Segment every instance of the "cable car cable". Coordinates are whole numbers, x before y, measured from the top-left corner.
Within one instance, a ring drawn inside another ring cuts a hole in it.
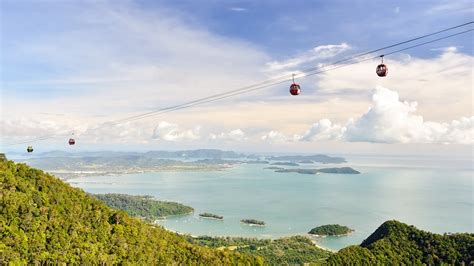
[[[271,79],[255,84],[241,88],[213,95],[194,100],[186,103],[160,109],[114,121],[108,122],[88,130],[89,131],[97,130],[106,127],[137,120],[144,118],[187,108],[197,105],[211,102],[239,95],[252,91],[257,90],[284,83],[292,79],[294,77],[288,79],[288,75]],[[340,63],[349,61],[375,52],[394,47],[437,34],[468,25],[473,24],[474,21],[428,34],[395,44],[376,49],[349,57],[335,62],[322,67],[312,68],[306,69],[296,76],[301,77],[305,77],[315,75],[347,66],[360,63],[380,57],[381,56],[372,57],[357,61],[347,64],[339,65]],[[390,55],[442,40],[473,31],[474,29],[470,29],[464,31],[442,37],[407,47],[384,54],[385,55]],[[60,136],[67,135],[65,134],[51,134],[28,140],[2,145],[0,146],[10,146],[45,140]],[[320,70],[321,68],[325,68],[334,65],[338,65],[333,68]],[[275,82],[266,84],[274,80]],[[72,132],[73,131],[69,131],[68,135]]]

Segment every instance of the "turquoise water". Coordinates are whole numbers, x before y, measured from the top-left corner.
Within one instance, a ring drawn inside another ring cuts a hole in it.
[[[161,200],[177,201],[195,208],[195,214],[178,217],[170,217],[160,222],[165,228],[194,235],[233,236],[245,236],[271,238],[305,233],[315,226],[332,223],[338,223],[356,229],[352,235],[345,237],[314,238],[321,246],[334,250],[353,244],[358,244],[386,220],[395,219],[414,225],[421,229],[437,232],[473,232],[473,175],[472,162],[468,160],[450,160],[438,158],[375,157],[351,156],[348,165],[363,173],[359,175],[345,175],[329,174],[307,175],[292,173],[275,173],[271,170],[263,170],[269,165],[239,165],[225,171],[193,172],[166,172],[78,178],[69,180],[72,185],[93,193],[124,193],[138,195],[152,195]],[[242,224],[238,221],[246,218],[252,218],[265,221],[268,225],[264,227],[254,227]],[[225,216],[223,221],[204,219],[197,217],[200,212],[209,212]],[[320,167],[320,164],[307,167]]]

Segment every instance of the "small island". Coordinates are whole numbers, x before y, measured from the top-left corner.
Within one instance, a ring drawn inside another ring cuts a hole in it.
[[[284,168],[280,167],[266,167],[263,169],[274,170],[284,170]]]
[[[253,226],[265,226],[265,222],[263,221],[261,221],[253,219],[244,219],[240,221],[245,224],[247,224]]]
[[[353,232],[354,230],[346,226],[342,226],[338,224],[327,224],[329,225],[324,225],[316,227],[312,229],[308,232],[308,234],[316,236],[345,236]]]
[[[223,218],[223,216],[218,215],[210,213],[202,213],[198,215],[201,216],[199,217],[213,219],[222,220]]]
[[[310,169],[276,169],[275,173],[276,172],[281,173],[286,173],[293,172],[301,174],[316,174],[321,173],[342,174],[360,174],[360,172],[350,167],[342,167],[338,168],[330,168]]]
[[[271,165],[275,165],[286,166],[299,166],[299,164],[291,162],[274,162],[276,163],[272,163]]]

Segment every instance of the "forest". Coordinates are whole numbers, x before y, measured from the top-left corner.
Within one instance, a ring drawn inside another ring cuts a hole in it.
[[[393,220],[384,223],[359,246],[351,246],[343,249],[331,256],[327,262],[332,265],[353,264],[368,265],[366,264],[419,265],[423,264],[428,265],[452,264],[453,265],[472,265],[474,262],[474,234],[465,233],[447,234],[436,234],[420,230],[415,227]]]
[[[238,237],[208,237],[210,236],[194,237],[188,236],[188,240],[192,243],[215,248],[226,248],[235,250],[239,252],[262,257],[267,265],[303,265],[307,263],[317,264],[321,264],[333,253],[318,247],[308,238],[303,236],[295,236],[273,240],[267,239],[246,238]]]
[[[7,262],[15,265],[22,264],[125,264],[154,265],[158,264],[199,265],[263,265],[263,259],[242,253],[213,249],[192,244],[183,237],[133,218],[123,211],[113,209],[81,190],[70,186],[55,177],[22,164],[0,161],[0,186],[1,192],[0,203],[0,262]]]
[[[110,193],[108,194],[90,194],[94,197],[104,202],[109,207],[125,211],[131,216],[140,217],[150,220],[156,219],[172,215],[181,215],[188,214],[194,211],[194,208],[175,202],[159,201],[150,196],[138,196],[123,194]]]
[[[334,253],[319,248],[306,237],[296,236],[274,240],[239,238],[190,237],[178,235],[130,216],[126,212],[108,207],[103,202],[79,189],[74,188],[55,177],[25,165],[0,160],[0,262],[7,262],[15,265],[22,264],[155,264],[198,265],[302,265],[306,263],[335,265],[348,264],[416,264],[437,265],[441,264],[466,265],[474,263],[474,234],[467,233],[445,234],[434,234],[397,221],[387,221],[358,246],[351,246]]]

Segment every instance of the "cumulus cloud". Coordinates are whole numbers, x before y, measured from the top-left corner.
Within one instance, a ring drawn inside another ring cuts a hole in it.
[[[346,129],[346,128],[342,126],[337,124],[333,124],[329,119],[321,119],[320,121],[312,125],[308,131],[302,136],[300,140],[304,141],[327,140],[336,140],[341,139]]]
[[[271,142],[287,142],[292,140],[292,139],[281,132],[273,130],[265,134],[266,135],[261,136],[261,140]]]
[[[169,141],[197,140],[200,139],[200,127],[196,127],[193,129],[183,129],[178,126],[178,124],[170,123],[165,121],[161,121],[155,128],[153,132],[152,138],[155,139]]]
[[[378,85],[397,91],[403,98],[414,100],[420,103],[418,110],[425,118],[432,120],[452,120],[466,115],[472,108],[472,67],[474,63],[474,57],[459,51],[463,48],[449,47],[440,48],[440,54],[432,58],[419,58],[407,55],[385,57],[384,61],[388,66],[389,72],[387,77],[382,79],[375,74],[375,68],[380,60],[362,62],[358,64],[323,73],[316,79],[317,94],[322,95],[336,96],[343,95],[358,95],[369,98],[372,89]],[[349,100],[347,108],[352,108]],[[439,106],[446,106],[440,109]]]
[[[246,136],[245,132],[240,129],[236,129],[228,132],[224,132],[217,134],[211,133],[209,137],[212,140],[234,141],[243,141],[248,139]]]
[[[415,114],[417,110],[417,102],[401,101],[397,92],[381,87],[377,87],[372,97],[372,105],[367,112],[360,117],[355,119],[351,119],[343,126],[338,124],[334,124],[328,119],[323,119],[316,123],[305,133],[301,139],[303,141],[328,140],[340,140],[354,142],[397,143],[432,143],[455,144],[472,144],[474,141],[474,116],[466,117],[447,123],[424,121],[423,117]]]

